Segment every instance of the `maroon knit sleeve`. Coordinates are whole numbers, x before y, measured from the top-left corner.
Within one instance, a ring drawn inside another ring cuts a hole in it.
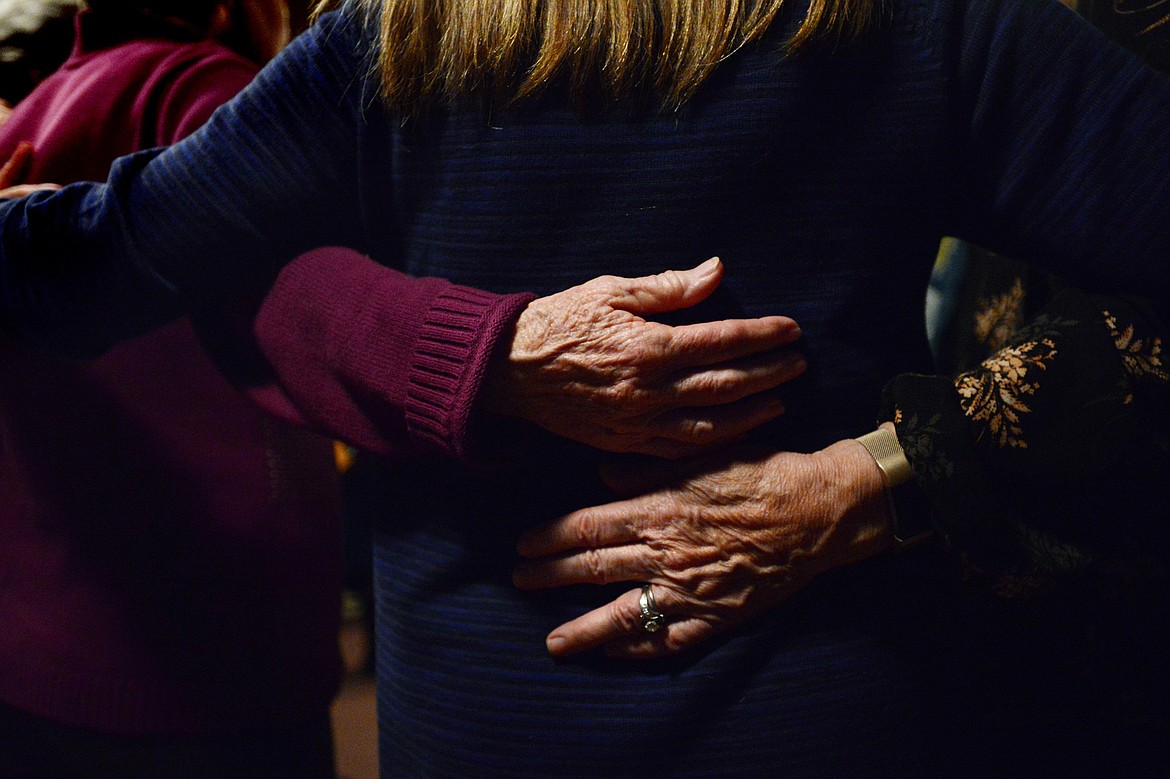
[[[255,317],[254,333],[287,406],[265,405],[287,417],[291,407],[309,426],[375,453],[405,456],[428,452],[466,458],[472,413],[493,351],[501,338],[506,336],[531,295],[495,295],[432,278],[412,278],[348,249],[324,248],[304,254],[284,269]]]

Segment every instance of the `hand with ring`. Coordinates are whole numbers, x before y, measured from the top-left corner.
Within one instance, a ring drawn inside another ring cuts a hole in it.
[[[597,648],[619,657],[646,658],[684,651],[781,603],[825,571],[870,557],[888,548],[892,540],[882,478],[871,456],[856,441],[845,440],[814,454],[733,452],[707,457],[689,464],[656,463],[637,470],[602,474],[613,489],[638,496],[576,511],[523,535],[517,546],[524,559],[513,574],[516,585],[527,590],[588,583],[639,582],[640,587],[551,631],[546,641],[550,653],[559,657]]]

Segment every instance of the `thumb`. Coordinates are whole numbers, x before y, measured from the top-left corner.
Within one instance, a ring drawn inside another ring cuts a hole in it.
[[[618,286],[611,304],[614,308],[638,314],[655,314],[673,311],[696,305],[714,292],[723,277],[723,265],[718,257],[714,257],[691,269],[682,271],[670,270],[650,276],[617,279]]]

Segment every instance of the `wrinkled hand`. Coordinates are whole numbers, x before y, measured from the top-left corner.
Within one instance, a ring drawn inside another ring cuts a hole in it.
[[[812,455],[783,453],[711,457],[672,482],[633,498],[577,511],[522,536],[517,547],[526,560],[514,572],[515,585],[528,589],[628,581],[640,584],[613,601],[555,629],[547,638],[549,652],[560,657],[601,646],[614,657],[645,658],[683,651],[715,635],[731,629],[781,603],[823,572],[870,557],[890,547],[892,539],[882,477],[872,457],[855,441],[843,441]],[[656,633],[647,633],[641,629],[639,596],[642,583],[650,583],[667,624]],[[623,489],[661,481],[673,466],[665,462],[637,473],[605,474],[612,487]]]
[[[711,445],[736,438],[784,412],[779,400],[761,393],[799,376],[806,366],[798,353],[784,349],[800,337],[796,322],[782,316],[717,321],[674,327],[641,318],[698,304],[715,290],[722,277],[722,264],[715,258],[689,271],[671,271],[643,278],[601,277],[565,291],[533,301],[519,317],[509,353],[494,360],[488,380],[484,408],[497,413],[523,418],[561,435],[607,451],[640,453],[672,458],[694,454]]]

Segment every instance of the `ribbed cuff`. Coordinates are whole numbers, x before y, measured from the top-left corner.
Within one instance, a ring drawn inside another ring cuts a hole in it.
[[[490,359],[500,339],[510,331],[520,312],[535,296],[527,293],[503,296],[454,285],[437,296],[420,330],[409,374],[405,410],[407,429],[412,437],[429,446],[462,458],[466,453],[470,418],[484,380]]]

